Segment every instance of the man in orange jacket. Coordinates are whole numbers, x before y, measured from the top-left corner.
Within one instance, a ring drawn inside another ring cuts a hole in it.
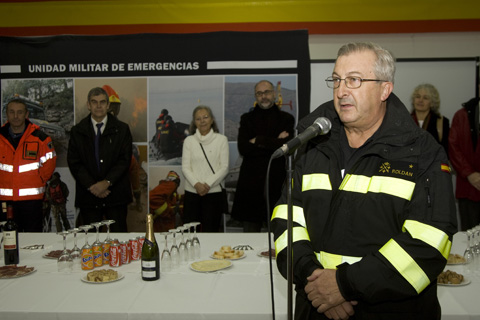
[[[176,227],[176,213],[181,211],[182,207],[181,203],[182,197],[177,193],[177,189],[180,184],[180,176],[174,171],[169,171],[165,180],[160,180],[158,185],[150,191],[149,198],[150,213],[154,215],[154,228],[155,232],[164,232]]]
[[[39,127],[28,120],[28,112],[25,102],[19,98],[14,98],[6,106],[7,123],[0,128],[0,200],[13,205],[14,219],[18,226],[18,231],[29,232],[42,232],[43,226],[43,216],[42,205],[47,181],[49,180],[56,166],[56,155],[51,138],[42,131]]]

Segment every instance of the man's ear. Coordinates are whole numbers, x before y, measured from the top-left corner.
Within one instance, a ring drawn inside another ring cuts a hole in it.
[[[393,83],[391,82],[384,82],[380,85],[382,85],[382,92],[381,99],[383,102],[386,101],[393,90]]]

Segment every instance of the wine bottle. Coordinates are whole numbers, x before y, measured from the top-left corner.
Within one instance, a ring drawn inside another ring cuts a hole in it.
[[[142,279],[146,281],[152,281],[160,279],[160,269],[159,248],[154,235],[153,228],[153,217],[151,214],[147,214],[146,231],[145,239],[142,248],[141,261],[142,275]]]
[[[19,264],[18,234],[17,226],[13,219],[13,207],[10,205],[8,205],[7,210],[7,221],[3,228],[4,250],[4,259],[5,265],[9,265],[14,264],[14,265]]]

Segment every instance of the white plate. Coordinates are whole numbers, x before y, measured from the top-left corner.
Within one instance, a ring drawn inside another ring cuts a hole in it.
[[[232,266],[232,262],[229,260],[224,259],[220,260],[209,260],[197,261],[190,264],[190,269],[197,272],[205,273],[214,272],[228,268]]]
[[[118,277],[117,279],[106,282],[96,282],[87,280],[87,274],[81,277],[81,281],[86,282],[84,283],[97,284],[105,284],[115,282],[123,279],[124,277],[124,275],[119,272],[116,273],[118,273]]]
[[[246,256],[245,252],[241,257],[237,258],[224,258],[222,259],[214,257],[214,255],[210,255],[210,258],[217,260],[238,260],[242,259],[246,257]]]
[[[268,248],[264,248],[264,249],[259,251],[258,253],[257,251],[257,256],[265,258],[267,258],[270,256],[266,255],[262,255],[263,252],[268,252]],[[272,255],[272,259],[276,259],[274,252]]]
[[[464,277],[463,281],[459,284],[452,284],[436,283],[440,286],[444,286],[455,287],[463,286],[467,285],[471,283],[471,280],[467,279],[469,278]]]
[[[7,276],[0,276],[0,279],[11,279],[23,277],[31,274],[37,271],[36,270],[34,267],[30,267],[32,268],[33,268],[33,269],[26,273],[20,274],[21,275]]]

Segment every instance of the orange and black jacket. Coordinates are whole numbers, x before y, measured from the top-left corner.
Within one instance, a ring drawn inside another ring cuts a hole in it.
[[[45,187],[46,183],[50,178],[56,166],[56,153],[51,138],[47,135],[36,125],[26,119],[26,128],[22,136],[16,149],[9,140],[9,123],[7,122],[0,130],[0,201],[40,200],[44,198]]]

